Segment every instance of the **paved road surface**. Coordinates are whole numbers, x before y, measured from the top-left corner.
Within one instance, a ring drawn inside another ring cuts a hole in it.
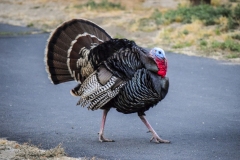
[[[69,90],[76,86],[74,82],[64,84],[55,86],[51,84],[47,77],[44,67],[43,59],[44,55],[44,50],[48,34],[23,35],[30,29],[4,25],[0,25],[0,33],[13,32],[19,34],[1,34],[0,43],[0,137],[6,137],[10,140],[15,140],[19,142],[26,142],[30,141],[36,145],[40,145],[46,149],[54,147],[60,143],[62,143],[65,150],[69,156],[80,157],[85,156],[89,157],[94,156],[107,159],[138,159],[145,160],[149,159],[174,160],[210,160],[220,159],[225,160],[237,160],[240,156],[240,65],[236,65],[210,59],[171,53],[167,53],[169,64],[170,91],[164,100],[156,107],[146,112],[148,119],[157,132],[165,139],[171,140],[172,144],[156,144],[148,142],[151,136],[136,114],[126,115],[119,113],[114,109],[110,111],[107,121],[105,133],[106,137],[114,139],[116,143],[102,143],[98,142],[98,134],[102,111],[89,111],[76,105],[78,98],[73,97],[69,94]]]

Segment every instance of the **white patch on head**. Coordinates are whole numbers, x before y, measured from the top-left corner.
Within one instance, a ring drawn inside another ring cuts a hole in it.
[[[166,56],[164,50],[160,48],[154,47],[156,48],[154,48],[150,51],[150,55],[154,57],[156,57],[160,59],[166,59]]]

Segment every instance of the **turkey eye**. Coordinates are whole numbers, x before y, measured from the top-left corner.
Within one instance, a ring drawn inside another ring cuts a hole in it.
[[[160,54],[161,54],[160,50],[159,53]]]

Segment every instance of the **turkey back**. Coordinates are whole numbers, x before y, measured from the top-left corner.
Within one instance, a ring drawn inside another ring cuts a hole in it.
[[[73,19],[62,24],[58,27],[50,34],[45,51],[45,61],[46,69],[49,78],[53,84],[57,84],[69,81],[75,80],[81,82],[81,76],[87,72],[88,74],[92,72],[91,67],[88,61],[88,56],[89,50],[102,43],[111,39],[111,36],[107,33],[102,28],[90,21],[81,19]]]

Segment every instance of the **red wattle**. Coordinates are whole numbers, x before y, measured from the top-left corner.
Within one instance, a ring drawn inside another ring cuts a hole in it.
[[[162,59],[156,58],[155,61],[159,70],[158,70],[157,74],[161,76],[161,77],[165,77],[167,72],[167,61],[165,58],[164,60]]]

